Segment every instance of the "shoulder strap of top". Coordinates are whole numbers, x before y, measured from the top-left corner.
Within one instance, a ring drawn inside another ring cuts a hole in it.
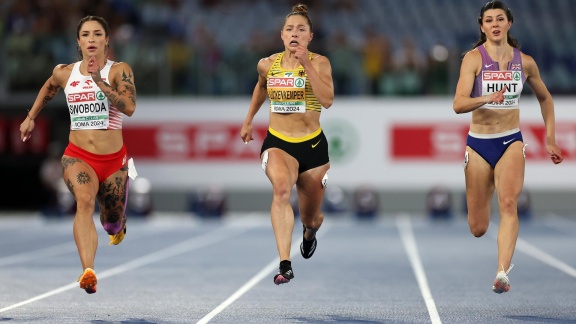
[[[480,53],[482,58],[482,62],[485,64],[490,64],[494,63],[494,62],[488,54],[484,46],[484,44],[481,45],[477,47],[477,48]]]

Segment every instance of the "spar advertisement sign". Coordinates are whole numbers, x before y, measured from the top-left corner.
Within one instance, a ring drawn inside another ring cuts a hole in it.
[[[147,145],[130,145],[130,155],[135,158],[162,163],[178,162],[183,163],[197,163],[201,162],[212,163],[223,163],[244,162],[258,160],[260,148],[255,145],[248,146],[240,141],[240,135],[241,125],[228,122],[220,122],[210,121],[201,123],[195,122],[171,122],[158,124],[136,125],[124,129],[124,138],[127,143],[134,143],[143,142]],[[256,124],[253,132],[254,142],[261,144],[267,132],[267,125]]]
[[[424,123],[420,124],[396,123],[390,130],[390,140],[392,145],[391,158],[395,161],[410,161],[447,162],[457,160],[462,160],[466,143],[466,139],[469,129],[468,124],[448,124]],[[521,130],[524,144],[528,144],[526,148],[526,157],[529,162],[549,162],[550,159],[545,146],[546,130],[543,123],[522,123]],[[568,162],[574,159],[576,155],[576,123],[558,122],[556,126],[556,141],[563,153],[564,159]]]
[[[452,108],[452,98],[400,99],[337,99],[331,109],[324,109],[321,116],[321,125],[328,140],[331,166],[329,173],[329,183],[348,189],[354,189],[361,185],[369,185],[384,189],[424,189],[438,185],[463,189],[464,181],[462,166],[470,114],[456,115]],[[136,112],[131,118],[124,118],[123,132],[129,155],[134,158],[138,174],[149,178],[156,188],[188,189],[192,187],[215,184],[236,189],[270,189],[270,184],[261,167],[259,159],[261,145],[268,129],[269,102],[264,104],[253,121],[253,141],[245,145],[239,135],[250,102],[249,98],[213,99],[158,99],[139,100]],[[526,147],[527,158],[525,184],[533,188],[569,189],[574,187],[576,151],[576,115],[571,112],[572,98],[556,99],[556,139],[566,160],[558,166],[551,163],[545,149],[545,130],[537,100],[523,97],[521,103],[521,129]]]

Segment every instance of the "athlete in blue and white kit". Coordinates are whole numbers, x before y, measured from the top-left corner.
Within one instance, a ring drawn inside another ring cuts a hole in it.
[[[472,49],[464,55],[454,99],[453,108],[457,114],[472,112],[472,116],[465,154],[465,164],[466,192],[469,228],[474,236],[480,237],[486,233],[489,225],[491,201],[496,190],[500,215],[500,223],[497,240],[498,252],[497,275],[492,288],[495,293],[507,292],[510,288],[508,273],[512,266],[512,259],[518,235],[519,225],[517,210],[518,199],[523,187],[525,164],[525,146],[519,126],[519,99],[525,81],[530,85],[539,102],[546,130],[546,149],[553,163],[557,164],[564,160],[555,140],[555,120],[553,99],[542,80],[536,63],[532,57],[521,52],[518,43],[509,33],[513,20],[512,13],[502,1],[491,1],[482,7],[478,19],[481,37]]]
[[[136,91],[131,67],[123,62],[114,62],[107,59],[109,36],[108,24],[102,17],[88,16],[81,19],[77,28],[77,41],[82,60],[72,64],[60,64],[54,68],[52,76],[45,82],[20,128],[22,141],[27,141],[31,136],[35,125],[34,121],[47,102],[53,99],[62,87],[64,89],[71,121],[69,142],[61,161],[64,181],[76,200],[76,214],[74,220],[73,231],[83,271],[79,279],[79,286],[88,293],[95,293],[97,281],[94,266],[98,237],[93,218],[96,199],[99,204],[101,224],[110,236],[110,244],[117,245],[122,241],[126,232],[126,219],[125,210],[128,193],[128,176],[135,177],[135,171],[123,142],[122,129],[122,115],[132,116],[136,108]]]

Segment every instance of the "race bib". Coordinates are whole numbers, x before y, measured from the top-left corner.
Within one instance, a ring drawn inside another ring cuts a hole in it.
[[[482,95],[488,95],[495,92],[501,91],[506,86],[506,90],[504,93],[504,101],[500,103],[488,103],[483,106],[484,108],[497,109],[514,109],[519,107],[519,98],[523,88],[521,72],[519,71],[482,71]]]
[[[306,113],[306,93],[305,95],[306,78],[304,77],[282,76],[284,77],[270,77],[267,82],[269,98],[270,98],[271,112],[278,113]]]
[[[108,115],[92,115],[90,116],[76,116],[72,117],[71,121],[71,125],[73,130],[86,129],[108,129],[109,120]]]
[[[107,129],[109,124],[109,112],[108,101],[103,92],[99,91],[85,91],[87,92],[73,93],[67,96],[68,105],[71,121],[71,130],[90,129]]]

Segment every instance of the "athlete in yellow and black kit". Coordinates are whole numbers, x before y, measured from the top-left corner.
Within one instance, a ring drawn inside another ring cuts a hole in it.
[[[323,221],[321,206],[324,195],[327,178],[327,172],[330,167],[328,155],[328,144],[320,126],[320,114],[322,107],[328,108],[333,104],[334,92],[330,62],[325,56],[308,52],[307,47],[313,37],[312,26],[305,5],[296,5],[286,17],[281,33],[285,51],[260,60],[257,67],[259,78],[254,90],[249,110],[241,130],[241,138],[247,144],[252,139],[253,119],[268,96],[270,100],[270,119],[268,132],[261,149],[262,166],[272,185],[273,195],[271,210],[271,219],[280,259],[279,273],[274,276],[274,281],[277,285],[289,282],[294,276],[290,260],[290,251],[292,234],[294,227],[294,213],[290,204],[290,193],[295,184],[298,193],[300,218],[304,226],[303,239],[300,248],[302,256],[307,259],[311,257],[315,251],[317,242],[315,235]]]
[[[306,77],[306,71],[301,67],[294,69],[283,69],[281,64],[284,53],[277,53],[267,76],[267,84],[270,101],[270,109],[272,114],[288,113],[293,114],[299,113],[304,115],[309,110],[320,113],[322,108],[313,92],[309,81]],[[270,126],[261,149],[261,156],[265,157],[269,148],[278,148],[284,151],[296,159],[299,165],[298,174],[325,164],[329,162],[327,141],[320,127],[311,133],[301,137],[292,137],[284,135]],[[309,53],[309,60],[318,54]],[[264,157],[262,163],[267,163]]]

